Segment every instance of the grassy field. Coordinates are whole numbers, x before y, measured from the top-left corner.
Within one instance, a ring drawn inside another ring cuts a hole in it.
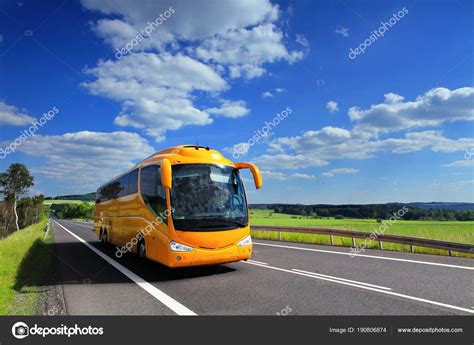
[[[44,203],[45,205],[60,204],[80,204],[84,201],[80,200],[45,200]],[[95,203],[93,202],[87,202],[93,204]]]
[[[454,242],[474,244],[474,222],[444,221],[407,221],[399,220],[385,231],[385,234],[389,234],[442,240]],[[250,215],[252,225],[292,226],[311,227],[328,227],[368,232],[376,230],[381,224],[374,219],[315,219],[308,217],[274,213],[272,211],[252,209]],[[329,236],[325,235],[297,234],[291,233],[282,233],[282,240],[289,241],[310,243],[329,244]],[[277,233],[258,231],[253,231],[252,234],[255,238],[270,239],[277,239],[278,235]],[[415,247],[415,252],[443,255],[448,255],[448,251],[418,247]],[[409,251],[409,246],[391,243],[384,243],[384,249],[390,250]],[[336,237],[335,235],[333,244],[343,246],[350,246],[352,242],[351,238]],[[473,255],[458,253],[452,253],[456,256],[469,257],[474,258]],[[378,242],[374,241],[366,248],[377,248]],[[356,244],[362,243],[362,240],[356,240]]]
[[[30,315],[34,313],[36,300],[37,296],[36,292],[44,274],[50,270],[53,260],[50,253],[45,246],[52,241],[49,234],[44,241],[44,229],[47,223],[47,219],[37,224],[28,227],[12,234],[0,241],[0,315]]]

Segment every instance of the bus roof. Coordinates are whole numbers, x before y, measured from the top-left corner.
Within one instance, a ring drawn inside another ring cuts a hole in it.
[[[165,158],[169,159],[172,164],[199,163],[212,163],[217,164],[234,165],[231,161],[224,157],[221,153],[206,146],[192,145],[181,145],[169,148],[168,148],[158,152],[150,156],[136,165],[136,166],[157,161],[160,161]]]
[[[138,163],[132,168],[114,177],[99,187],[99,189],[111,182],[132,171],[138,168],[139,166],[150,163],[157,163],[166,158],[170,160],[171,164],[202,163],[221,164],[234,166],[233,162],[224,157],[221,153],[206,146],[192,145],[178,145],[180,146],[171,147],[157,152]]]

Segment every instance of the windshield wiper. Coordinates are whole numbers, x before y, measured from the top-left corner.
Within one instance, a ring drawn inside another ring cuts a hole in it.
[[[236,225],[240,227],[245,227],[246,225],[240,222],[232,220],[222,216],[204,216],[206,217],[201,217],[205,219],[210,219],[218,221],[230,223]]]

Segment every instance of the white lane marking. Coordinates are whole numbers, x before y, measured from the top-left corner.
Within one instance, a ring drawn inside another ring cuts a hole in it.
[[[268,265],[268,263],[258,261],[249,259],[247,260],[250,262],[256,263],[264,265]]]
[[[174,312],[179,315],[198,315],[174,299],[140,277],[105,254],[90,244],[56,221],[53,221],[82,243],[99,256],[110,264],[119,271],[126,276],[140,287],[146,291]]]
[[[294,271],[300,272],[317,276],[344,281],[360,285],[368,286],[380,289],[387,290],[391,290],[393,289],[377,285],[361,282],[332,276],[317,273],[296,269],[291,269]]]
[[[407,295],[390,291],[383,290],[361,285],[355,284],[350,283],[338,280],[321,277],[308,274],[280,268],[267,265],[263,265],[247,262],[245,263],[265,268],[267,268],[285,272],[304,276],[328,281],[336,283],[355,287],[372,291],[395,296],[403,298],[417,301],[447,308],[461,311],[469,313],[474,315],[474,310],[443,303],[430,300]]]
[[[385,260],[390,260],[395,261],[415,263],[422,264],[437,266],[457,268],[470,270],[474,270],[474,267],[454,265],[450,264],[446,264],[433,262],[413,260],[378,256],[362,254],[358,254],[354,256],[354,258],[358,257],[371,258]],[[351,256],[351,253],[342,252],[317,249],[301,247],[289,246],[272,244],[253,242],[253,244],[265,246],[269,246],[282,248],[295,249],[299,250],[308,251],[327,253]]]

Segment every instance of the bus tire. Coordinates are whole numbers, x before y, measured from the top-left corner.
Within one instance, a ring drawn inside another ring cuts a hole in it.
[[[146,247],[145,242],[142,238],[137,244],[137,253],[140,259],[145,259],[146,257]]]
[[[101,236],[101,240],[104,245],[107,245],[108,244],[108,240],[107,231],[104,229]]]

